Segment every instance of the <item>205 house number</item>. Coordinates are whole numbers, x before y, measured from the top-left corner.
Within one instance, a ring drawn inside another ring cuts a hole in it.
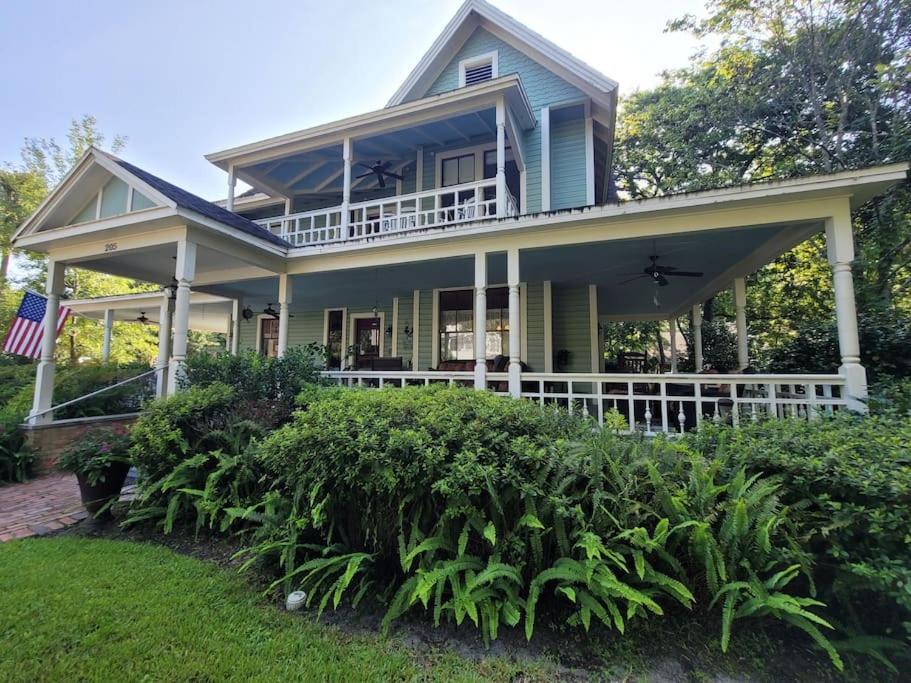
[[[104,246],[104,251],[107,252],[111,252],[116,251],[118,247],[118,243],[116,242],[112,242],[110,243],[106,243]]]

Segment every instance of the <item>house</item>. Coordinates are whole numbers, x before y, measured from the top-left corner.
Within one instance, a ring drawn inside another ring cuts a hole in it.
[[[230,347],[281,356],[290,347],[315,342],[327,346],[328,375],[343,383],[373,386],[451,382],[582,410],[600,420],[611,407],[625,415],[631,430],[676,431],[708,419],[745,420],[769,414],[808,418],[846,406],[862,410],[867,389],[859,349],[851,266],[854,256],[850,211],[908,176],[905,164],[636,201],[618,202],[612,183],[612,151],[618,84],[483,0],[467,0],[384,108],[207,155],[227,175],[227,200],[210,203],[122,159],[91,148],[16,235],[14,246],[48,254],[47,293],[52,304],[60,300],[64,267],[69,264],[158,283],[163,293],[68,303],[79,313],[104,318],[109,339],[111,320],[144,317],[161,323],[158,392],[173,393],[187,350],[188,328],[225,330]],[[614,320],[663,320],[675,336],[674,318],[693,311],[697,367],[701,367],[701,303],[723,288],[735,288],[740,368],[748,367],[744,278],[783,252],[824,231],[834,282],[842,365],[835,374],[716,376],[678,373],[674,359],[668,372],[650,375],[607,372],[600,342],[600,324]],[[32,422],[51,419],[55,335],[47,334],[38,371]],[[254,189],[235,195],[237,178]]]

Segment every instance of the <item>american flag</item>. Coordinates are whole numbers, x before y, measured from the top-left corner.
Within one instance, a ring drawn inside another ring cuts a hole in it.
[[[44,319],[47,307],[47,298],[27,291],[6,335],[3,345],[3,351],[33,358],[38,358],[40,354],[44,332]],[[58,310],[56,332],[59,334],[71,312],[69,308],[61,305]]]

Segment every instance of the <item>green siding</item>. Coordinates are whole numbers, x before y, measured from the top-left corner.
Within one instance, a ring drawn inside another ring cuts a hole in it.
[[[579,207],[586,205],[586,178],[585,123],[584,118],[573,118],[551,126],[551,210]]]
[[[432,354],[433,301],[433,290],[421,290],[420,294],[419,309],[419,327],[420,331],[419,342],[419,363],[416,369],[423,371],[431,368],[433,363]]]
[[[77,224],[89,221],[96,220],[97,196],[93,196],[91,200],[86,205],[70,222],[70,224]]]
[[[583,98],[584,94],[579,89],[484,29],[478,27],[441,73],[428,91],[427,95],[437,94],[458,88],[459,61],[496,50],[498,54],[498,75],[503,76],[515,73],[519,75],[533,112],[539,121],[541,107]],[[530,214],[541,210],[540,125],[525,133],[525,143],[527,174],[527,201],[523,211]],[[584,201],[584,154],[581,169],[583,176],[582,196]]]
[[[588,285],[560,286],[554,284],[552,288],[553,304],[553,347],[555,355],[561,350],[569,350],[569,360],[565,368],[558,368],[555,360],[554,371],[581,372],[591,372],[591,344]]]
[[[553,304],[553,350],[567,349],[570,353],[569,363],[563,370],[570,372],[590,372],[590,339],[588,289],[586,285],[561,286],[555,283],[552,288]],[[533,372],[544,372],[544,319],[543,282],[527,282],[526,289],[527,363]],[[293,316],[289,322],[289,346],[301,346],[314,342],[323,343],[324,309],[311,311],[292,310]],[[424,371],[432,367],[433,290],[427,289],[420,292],[419,349],[419,362],[415,370]],[[399,298],[398,339],[397,355],[403,358],[403,367],[408,368],[412,357],[413,336],[409,339],[403,331],[406,326],[413,329],[413,297],[405,296]],[[244,349],[255,349],[258,324],[255,318],[249,321],[242,321],[240,327],[240,346]],[[384,354],[391,357],[391,338],[385,331],[392,323],[392,300],[379,301],[378,310],[384,314]],[[361,301],[347,307],[348,315],[370,312],[374,304]],[[332,307],[343,306],[346,302],[333,302]],[[351,323],[348,317],[349,333]],[[555,362],[554,370],[559,371]]]
[[[403,367],[407,368],[412,360],[413,336],[409,337],[404,333],[405,328],[413,329],[413,297],[399,297],[398,322],[397,349],[397,355],[402,357],[403,361]]]
[[[131,211],[137,211],[155,206],[154,202],[149,199],[138,191],[134,190],[133,194]]]
[[[106,218],[111,216],[123,214],[127,212],[128,185],[119,178],[112,178],[104,187],[102,193],[102,198],[100,210],[100,218]]]
[[[544,352],[544,313],[543,282],[527,283],[525,290],[527,299],[526,308],[526,320],[527,354],[526,363],[534,372],[544,372],[545,359]]]

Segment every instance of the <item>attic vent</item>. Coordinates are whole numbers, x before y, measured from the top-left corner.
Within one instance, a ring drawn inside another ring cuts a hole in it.
[[[491,61],[486,63],[466,68],[465,73],[465,85],[467,86],[484,81],[492,79],[492,65]]]
[[[469,86],[493,79],[498,77],[497,52],[492,52],[487,54],[481,55],[470,59],[464,60],[459,63],[459,73],[460,87]]]

